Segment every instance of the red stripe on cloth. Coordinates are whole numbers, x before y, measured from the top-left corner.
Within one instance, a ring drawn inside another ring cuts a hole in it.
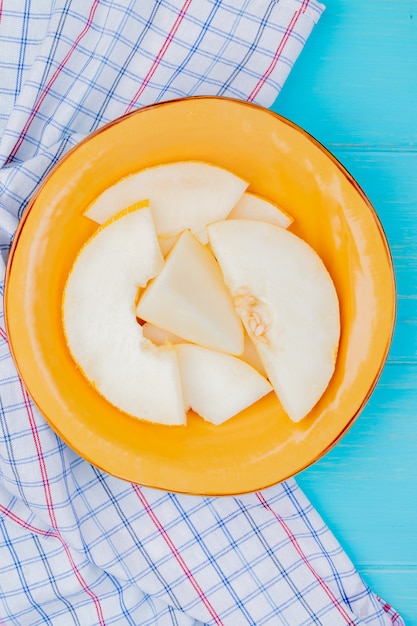
[[[0,24],[1,22],[2,17],[3,5],[3,0],[0,0]]]
[[[105,626],[105,623],[100,602],[98,597],[89,587],[77,567],[67,544],[61,536],[59,532],[54,509],[51,491],[46,466],[45,459],[43,453],[38,429],[37,428],[29,396],[20,379],[19,379],[26,410],[33,436],[37,453],[48,511],[52,527],[56,531],[56,536],[60,541],[66,553],[68,559],[76,577],[80,585],[94,603],[100,626]]]
[[[393,626],[404,626],[404,623],[402,618],[395,610],[391,605],[386,602],[380,597],[376,594],[377,601],[381,604],[384,611],[391,619],[391,622]]]
[[[248,102],[252,102],[256,97],[263,86],[275,68],[292,33],[300,16],[307,11],[310,0],[303,0],[301,7],[295,12],[288,26],[285,31],[272,60],[264,75],[260,79],[248,97]]]
[[[151,67],[127,108],[125,113],[129,113],[133,108],[139,98],[148,85],[150,80],[157,69],[175,35],[191,4],[192,0],[186,0],[177,16],[175,21],[167,37],[153,62]]]
[[[36,527],[35,527],[24,520],[20,518],[7,508],[0,503],[0,512],[19,525],[26,530],[28,530],[33,533],[46,537],[52,537],[58,539],[63,547],[76,577],[81,586],[94,602],[96,608],[100,626],[105,626],[104,618],[98,598],[86,584],[71,555],[69,548],[57,530],[58,529],[53,529],[53,531],[45,531]]]
[[[61,542],[74,573],[80,585],[94,603],[99,621],[99,626],[105,626],[105,622],[100,602],[98,596],[91,590],[87,584],[73,559],[72,555],[68,546],[62,537],[59,532],[54,509],[52,497],[45,460],[42,449],[39,433],[34,416],[30,398],[19,376],[20,387],[26,411],[33,436],[35,444],[47,506],[53,532],[42,531],[26,523],[10,511],[8,512],[9,517],[29,530],[37,533],[55,537]],[[1,327],[0,330],[0,336],[8,343],[7,335]],[[7,510],[0,504],[0,510]]]
[[[321,587],[329,598],[332,603],[346,621],[346,626],[355,626],[355,622],[340,603],[326,583],[317,573],[308,560],[294,535],[283,519],[273,510],[261,492],[257,492],[257,497],[263,507],[270,511],[280,524],[289,538],[292,544],[304,563],[308,568],[319,583]]]
[[[79,44],[90,28],[97,8],[101,0],[94,0],[86,23],[82,30],[65,56],[40,94],[22,130],[16,143],[8,157],[5,163],[6,165],[10,163],[16,155],[22,144],[32,123],[36,116],[42,104],[57,78]]]
[[[56,531],[54,530],[50,531],[46,531],[38,528],[27,522],[19,517],[9,509],[0,503],[0,512],[5,516],[9,518],[16,523],[26,530],[28,530],[34,534],[38,534],[45,537],[56,537]]]
[[[40,470],[42,482],[44,489],[46,503],[51,524],[54,530],[57,530],[57,525],[48,476],[45,461],[43,454],[39,435],[34,416],[30,399],[26,390],[23,385],[22,380],[19,378],[22,396],[35,444]]]
[[[213,619],[215,624],[222,626],[223,623],[191,572],[166,530],[158,518],[138,485],[132,484],[132,486],[141,503],[170,550],[204,605]]]

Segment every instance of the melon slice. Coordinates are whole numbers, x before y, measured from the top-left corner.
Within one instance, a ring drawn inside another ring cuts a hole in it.
[[[106,190],[89,206],[85,213],[87,217],[101,224],[123,208],[139,200],[149,199],[157,234],[164,237],[174,237],[186,229],[190,229],[203,243],[207,243],[206,224],[225,218],[248,186],[248,183],[232,173],[220,167],[197,161],[183,161],[159,165],[145,169],[122,179]]]
[[[261,359],[257,350],[256,346],[245,331],[244,336],[244,346],[242,354],[238,356],[242,360],[246,362],[254,368],[261,374],[267,378],[267,375]]]
[[[146,322],[142,327],[143,336],[153,342],[155,345],[160,346],[171,344],[184,343],[184,338],[178,336],[153,324]]]
[[[214,424],[219,425],[237,414],[270,392],[272,388],[268,381],[256,370],[240,359],[231,355],[216,351],[192,344],[177,344],[176,349],[178,354],[185,404],[190,407],[205,420]]]
[[[185,342],[184,338],[174,334],[157,326],[148,322],[145,322],[142,327],[143,336],[153,342],[155,345],[162,346],[169,344],[177,344]],[[239,358],[247,363],[257,370],[261,374],[266,378],[266,374],[261,360],[254,344],[247,334],[248,333],[244,332],[244,346]]]
[[[190,231],[184,231],[168,256],[162,270],[144,291],[139,301],[136,312],[139,318],[177,335],[188,341],[210,348],[239,355],[243,349],[243,327],[237,314],[230,294],[224,283],[222,274],[215,259],[208,249],[199,242]]]
[[[161,251],[164,257],[168,254],[177,240],[179,235],[174,235],[176,236],[158,236],[158,240]]]
[[[307,415],[325,391],[334,371],[340,332],[339,305],[335,287],[327,270],[316,252],[304,241],[290,232],[275,225],[260,221],[248,220],[226,220],[210,225],[208,229],[211,246],[218,261],[235,303],[236,309],[250,337],[255,344],[268,376],[283,407],[291,419],[296,422]]]
[[[185,424],[186,416],[182,394],[177,357],[174,349],[157,348],[143,336],[135,314],[135,300],[138,289],[143,286],[162,269],[163,261],[149,208],[133,208],[121,213],[98,229],[82,248],[75,261],[66,283],[63,300],[63,326],[68,347],[74,359],[88,380],[107,401],[123,411],[135,417],[164,424],[177,425]]]
[[[235,206],[229,214],[227,219],[252,219],[265,221],[280,226],[284,228],[288,228],[294,220],[288,213],[270,201],[256,194],[245,192],[238,201]]]

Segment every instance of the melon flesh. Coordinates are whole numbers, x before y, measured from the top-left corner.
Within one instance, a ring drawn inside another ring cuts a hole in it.
[[[231,296],[224,283],[222,275],[217,263],[210,251],[195,238],[190,231],[185,231],[180,237],[165,261],[163,269],[142,294],[136,310],[138,318],[142,319],[183,338],[188,341],[210,348],[234,354],[240,354],[243,349],[243,327],[234,307]]]
[[[179,235],[174,235],[176,236],[158,236],[158,242],[162,253],[164,257],[168,254],[177,240]]]
[[[286,228],[295,220],[286,212],[270,201],[256,194],[245,192],[238,201],[236,205],[229,214],[227,219],[252,219],[265,221]]]
[[[151,341],[156,345],[161,346],[169,344],[184,343],[184,338],[180,337],[153,324],[146,322],[142,327],[143,336]]]
[[[267,378],[267,375],[261,359],[255,344],[250,338],[248,334],[245,331],[244,336],[244,348],[242,354],[238,356],[242,360],[246,362],[257,370],[261,374]]]
[[[220,167],[197,161],[181,161],[159,165],[145,169],[122,179],[104,191],[84,212],[87,217],[101,224],[125,207],[139,200],[149,200],[157,234],[163,237],[174,237],[186,229],[190,229],[203,243],[207,243],[206,224],[215,221],[225,219],[247,187],[248,183],[230,172]]]
[[[283,407],[291,419],[296,422],[308,414],[325,391],[334,371],[340,333],[340,324],[338,299],[332,279],[320,258],[307,243],[287,230],[265,222],[252,220],[226,220],[208,226],[210,243],[234,300],[236,309],[260,356],[266,372]]]
[[[158,348],[143,336],[141,327],[136,321],[135,300],[138,289],[143,286],[162,269],[163,263],[149,207],[135,210],[124,211],[114,219],[100,227],[81,249],[70,272],[64,291],[63,306],[63,326],[68,347],[75,361],[91,384],[113,405],[132,416],[154,422],[173,425],[185,424],[186,416],[182,394],[177,357],[174,349]]]
[[[177,344],[176,348],[178,355],[185,403],[204,419],[212,424],[219,425],[234,416],[270,392],[272,388],[268,381],[256,370],[240,359],[231,355],[216,351],[192,344]]]
[[[161,346],[172,344],[177,344],[185,342],[184,338],[174,334],[146,321],[142,327],[143,336],[151,341],[156,345]],[[247,363],[257,370],[261,374],[266,378],[266,373],[258,353],[256,347],[245,331],[244,336],[244,346],[239,358]]]

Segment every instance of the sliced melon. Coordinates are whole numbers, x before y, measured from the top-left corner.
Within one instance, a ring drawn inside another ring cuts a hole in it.
[[[257,370],[261,374],[267,378],[267,375],[261,359],[255,344],[250,338],[246,331],[244,334],[244,346],[242,354],[238,356],[242,360],[246,362]]]
[[[203,243],[207,243],[206,225],[211,222],[225,218],[248,186],[247,182],[223,168],[198,161],[183,161],[159,165],[145,169],[122,179],[106,190],[89,206],[85,213],[87,217],[101,224],[123,208],[139,200],[149,199],[157,234],[164,237],[174,237],[186,229],[190,229]]]
[[[307,243],[287,230],[265,222],[252,220],[226,220],[208,226],[210,243],[234,300],[237,311],[262,360],[266,372],[284,409],[292,420],[297,422],[307,415],[325,391],[334,371],[340,332],[340,323],[338,298],[332,279],[320,258]]]
[[[177,240],[179,235],[174,235],[176,236],[158,236],[158,240],[160,247],[162,253],[164,257],[168,254]]]
[[[120,214],[99,228],[85,244],[78,255],[71,270],[65,287],[63,301],[63,326],[68,347],[74,359],[86,377],[102,396],[119,409],[137,418],[173,425],[185,424],[186,416],[181,387],[177,357],[174,349],[157,348],[148,340],[144,338],[135,314],[135,300],[138,289],[145,286],[164,266],[149,208],[133,208]]]
[[[268,381],[256,370],[240,359],[231,355],[216,351],[192,344],[178,344],[176,348],[179,359],[182,384],[185,403],[204,419],[216,425],[221,424],[237,414],[270,392],[272,388]]]
[[[270,201],[256,194],[245,192],[238,201],[236,205],[228,215],[228,219],[252,219],[265,221],[280,226],[284,228],[288,228],[294,220],[288,213]]]
[[[243,349],[243,327],[237,314],[230,294],[224,283],[222,274],[216,261],[210,251],[195,238],[190,231],[184,231],[168,256],[162,270],[143,292],[139,301],[136,312],[139,318],[177,335],[188,341],[204,346],[233,354],[240,354]]]
[[[151,341],[158,346],[163,346],[169,344],[175,344],[184,342],[184,338],[178,336],[153,324],[146,322],[142,327],[143,336]]]
[[[157,326],[148,322],[147,322],[142,325],[143,336],[151,341],[158,346],[163,346],[169,344],[177,344],[185,342],[184,338],[174,334]],[[239,358],[247,363],[257,370],[261,374],[266,377],[266,373],[258,353],[256,347],[245,331],[244,334],[244,346]]]

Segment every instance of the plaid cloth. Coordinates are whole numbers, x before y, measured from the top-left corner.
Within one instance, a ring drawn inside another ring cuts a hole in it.
[[[17,374],[10,355],[1,310],[0,349],[0,624],[15,625],[88,626],[110,624],[140,626],[254,625],[321,626],[402,625],[401,617],[366,586],[345,553],[292,479],[259,493],[224,498],[181,496],[145,488],[115,479],[88,464],[58,438],[35,408]],[[222,94],[271,106],[324,7],[313,0],[15,0],[0,0],[0,243],[4,262],[19,218],[37,184],[64,152],[95,128],[133,108],[173,97],[197,94]]]

